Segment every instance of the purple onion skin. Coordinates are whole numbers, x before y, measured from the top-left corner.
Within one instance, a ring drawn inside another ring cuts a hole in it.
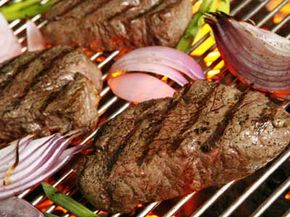
[[[290,45],[287,40],[273,33],[266,31],[254,26],[249,27],[250,24],[236,21],[232,18],[222,13],[211,13],[204,19],[211,27],[213,31],[219,51],[229,70],[229,71],[241,81],[249,85],[255,89],[265,92],[269,92],[281,97],[289,97],[290,93],[290,52],[288,49]],[[261,38],[255,36],[255,33],[261,36],[265,35],[262,40]],[[281,50],[281,44],[284,45]],[[276,47],[274,42],[277,42]]]

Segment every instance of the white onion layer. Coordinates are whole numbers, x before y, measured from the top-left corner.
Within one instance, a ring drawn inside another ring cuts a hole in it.
[[[8,23],[4,16],[0,13],[0,63],[4,61],[19,55],[21,54],[21,46],[13,32],[10,28]]]
[[[77,146],[69,148],[68,147],[75,134],[75,132],[68,136],[61,136],[58,134],[53,135],[34,140],[31,140],[31,137],[27,137],[20,140],[18,146],[18,151],[19,161],[15,169],[8,176],[7,172],[15,162],[16,158],[17,143],[15,142],[0,151],[0,159],[5,159],[5,163],[0,165],[0,200],[2,200],[18,194],[39,183],[56,172],[70,160],[73,155],[82,149],[82,146]]]

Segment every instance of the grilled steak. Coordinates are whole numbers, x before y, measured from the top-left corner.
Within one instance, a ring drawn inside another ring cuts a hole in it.
[[[63,133],[72,129],[92,127],[96,124],[97,118],[97,106],[99,99],[99,93],[102,87],[101,74],[97,67],[80,51],[67,47],[58,46],[39,52],[26,53],[18,57],[3,63],[0,68],[0,144],[4,145],[13,140],[21,138],[28,134],[35,134],[41,136],[47,135],[53,132],[61,132]]]
[[[183,34],[190,20],[192,12],[191,2],[187,0],[109,0],[111,1],[104,0],[59,0],[45,15],[49,22],[43,29],[43,33],[48,42],[52,44],[63,44],[90,48],[94,50],[102,49],[107,50],[112,50],[126,48],[133,48],[154,45],[175,46]]]
[[[196,81],[191,85],[187,86],[175,95],[173,99],[168,98],[149,101],[130,108],[112,120],[108,122],[99,130],[95,143],[96,154],[81,157],[78,180],[79,187],[89,201],[99,208],[108,210],[112,212],[128,212],[138,204],[169,199],[211,186],[218,185],[247,176],[263,166],[278,155],[290,143],[290,115],[282,108],[277,106],[261,93],[252,91],[243,93],[234,88],[219,84],[211,84],[205,81]]]

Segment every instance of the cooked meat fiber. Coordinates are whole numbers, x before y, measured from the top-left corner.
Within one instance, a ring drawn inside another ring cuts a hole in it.
[[[49,22],[43,29],[43,33],[48,42],[52,44],[61,44],[84,47],[90,48],[94,50],[113,50],[125,48],[131,48],[142,47],[150,45],[176,46],[176,45],[183,34],[190,20],[192,13],[192,6],[190,0],[101,0],[58,0],[55,4],[45,15]]]
[[[169,199],[211,186],[218,185],[247,176],[263,166],[278,155],[290,143],[290,115],[282,108],[275,105],[265,96],[258,92],[243,93],[232,87],[208,83],[204,81],[196,81],[191,85],[187,86],[175,95],[173,99],[169,98],[149,101],[130,108],[126,111],[104,125],[98,133],[95,143],[96,154],[81,157],[78,180],[79,187],[89,201],[101,209],[105,209],[114,212],[129,212],[138,204]]]
[[[52,132],[59,132],[63,133],[73,129],[93,127],[96,123],[98,117],[97,110],[97,106],[99,99],[99,93],[102,87],[101,74],[99,70],[81,51],[67,47],[62,47],[58,46],[39,52],[27,53],[3,63],[0,68],[0,143],[2,146],[13,140],[21,138],[28,134],[35,134],[41,136],[49,135]]]

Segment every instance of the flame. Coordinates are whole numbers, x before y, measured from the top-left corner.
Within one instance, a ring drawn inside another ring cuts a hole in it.
[[[109,77],[111,78],[115,78],[125,74],[125,72],[119,71],[115,72],[112,73],[112,75],[111,73]]]
[[[40,210],[41,212],[45,212],[47,209],[49,207],[54,203],[48,199],[47,199],[45,200],[37,205],[36,204],[36,208]]]
[[[57,206],[54,210],[55,211],[62,212],[60,213],[66,214],[68,211],[62,207],[61,206]]]
[[[137,207],[140,208],[144,206],[142,204],[138,204]]]
[[[286,195],[285,194],[285,199],[288,200],[290,200],[290,189]]]
[[[161,80],[166,83],[168,82],[168,77],[164,76],[163,76]]]
[[[193,56],[199,57],[201,56],[216,43],[212,35],[208,38],[195,49],[191,54]],[[204,61],[206,66],[208,67],[221,56],[217,48],[215,49],[207,55],[205,56]],[[194,44],[196,43],[201,39],[207,34],[211,32],[210,26],[207,24],[205,24],[198,33],[193,43]],[[221,72],[221,70],[224,66],[224,61],[222,61],[217,65],[212,69],[213,70],[208,71],[207,76],[208,79],[210,79]]]
[[[98,63],[102,62],[107,58],[103,56],[99,56],[101,57],[98,57],[95,61]]]
[[[276,24],[281,22],[290,12],[290,2],[288,3],[283,7],[279,10],[279,12],[275,14],[273,18],[273,22]],[[283,0],[273,0],[269,2],[266,6],[266,8],[270,11],[271,11],[276,8],[279,4],[283,2]]]

